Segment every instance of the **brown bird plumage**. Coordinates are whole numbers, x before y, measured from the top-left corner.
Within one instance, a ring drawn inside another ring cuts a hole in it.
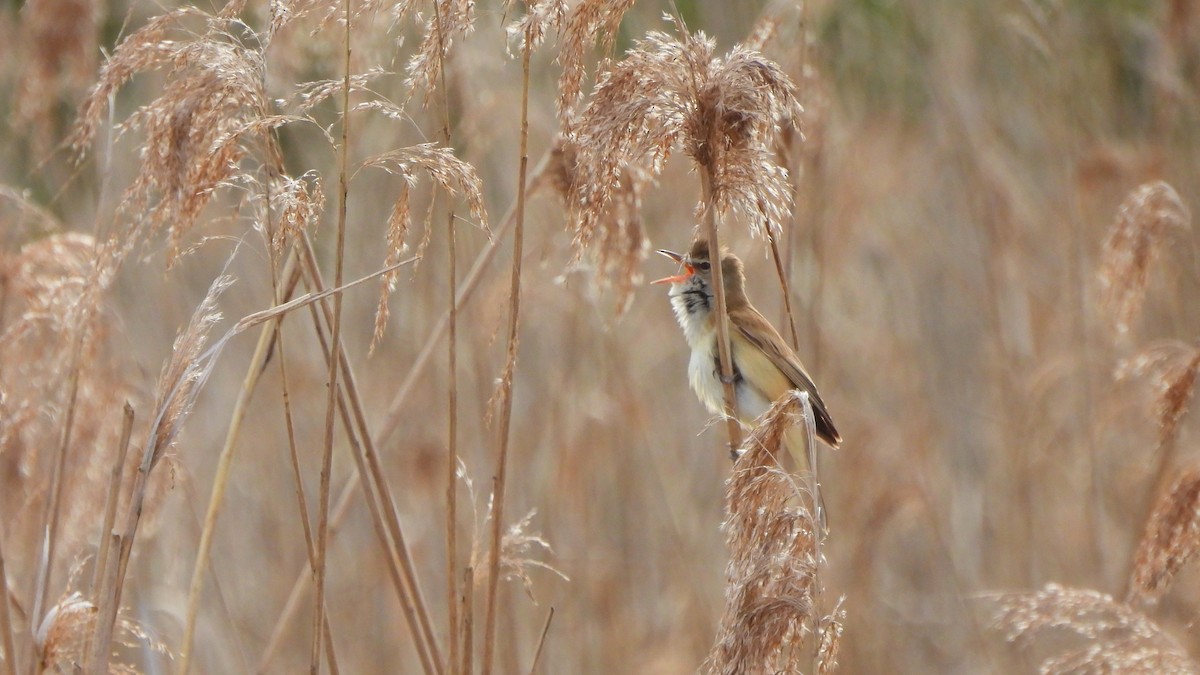
[[[797,355],[773,326],[751,303],[745,292],[745,275],[743,262],[731,252],[723,251],[721,257],[723,283],[730,326],[730,342],[738,417],[745,423],[753,421],[783,395],[793,389],[807,392],[813,409],[816,434],[825,443],[836,449],[842,440],[824,401]],[[686,256],[663,250],[658,252],[683,265],[683,273],[658,281],[672,284],[670,294],[672,306],[692,352],[689,368],[689,380],[694,391],[712,413],[721,414],[725,408],[716,338],[716,316],[708,241],[701,239],[696,241]],[[816,456],[799,433],[788,433],[785,443],[799,470],[816,472]],[[816,500],[823,519],[824,509],[818,493]]]

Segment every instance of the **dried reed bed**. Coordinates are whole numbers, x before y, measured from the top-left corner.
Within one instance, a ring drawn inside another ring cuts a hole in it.
[[[6,587],[0,620],[19,672],[98,665],[90,615],[115,631],[135,617],[150,637],[119,648],[110,668],[202,672],[311,671],[314,645],[327,672],[479,671],[489,641],[494,672],[687,672],[736,654],[813,672],[996,672],[1194,668],[1193,420],[1197,283],[1189,211],[1200,191],[1195,156],[1195,15],[1181,2],[1168,7],[866,3],[680,3],[675,6],[598,0],[520,4],[303,2],[172,9],[122,1],[107,8],[45,1],[0,14],[0,37],[20,36],[24,57],[0,63],[7,126],[0,137],[0,224],[4,225],[0,555]],[[843,418],[847,448],[823,458],[822,483],[834,530],[813,557],[802,514],[781,498],[779,526],[799,536],[742,538],[801,555],[754,567],[730,578],[722,512],[725,479],[783,477],[735,470],[684,383],[685,349],[662,296],[639,285],[650,246],[678,247],[710,213],[723,241],[747,259],[752,296],[792,341]],[[164,363],[196,385],[190,416],[148,470],[140,525],[127,530],[136,472],[158,435],[155,385]],[[239,279],[220,299],[219,358],[171,349],[217,276]],[[360,170],[384,152],[472,168],[479,186],[448,197],[419,161],[392,165],[400,175]],[[314,602],[323,455],[329,442],[325,603]],[[520,253],[512,258],[521,155],[530,156]],[[635,102],[605,96],[654,84],[640,127]],[[492,499],[501,435],[508,439],[504,498]],[[988,631],[986,593],[1000,589],[1003,632]],[[606,127],[619,150],[596,175],[594,155]],[[768,597],[785,599],[740,616],[726,600]],[[779,225],[776,264],[751,229]],[[577,228],[580,192],[599,189],[586,229]],[[57,522],[51,563],[39,565],[47,521]],[[130,546],[119,604],[111,594],[123,547]],[[370,278],[331,301],[339,258],[344,282]],[[473,193],[492,216],[490,233],[462,195]],[[488,416],[498,379],[511,413]],[[260,340],[225,330],[250,315]],[[827,594],[808,601],[811,561]],[[338,211],[345,206],[345,248],[337,255]],[[380,271],[407,258],[409,242],[422,264]],[[528,56],[528,95],[517,88]]]

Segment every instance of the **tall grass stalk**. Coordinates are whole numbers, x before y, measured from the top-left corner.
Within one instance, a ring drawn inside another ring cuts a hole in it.
[[[111,550],[110,539],[115,520],[123,473],[132,434],[135,412],[131,404],[127,400],[123,408],[122,430],[119,444],[118,457],[111,470],[103,520],[99,540],[99,548],[92,579],[93,603],[98,601],[97,595],[108,564],[108,558]]]
[[[509,305],[508,342],[505,369],[501,381],[501,395],[495,482],[492,500],[491,538],[488,562],[489,569],[484,630],[484,648],[481,667],[483,675],[491,675],[494,660],[497,611],[497,593],[500,571],[509,442],[512,409],[513,381],[517,358],[524,223],[526,200],[529,122],[528,112],[531,54],[534,46],[531,27],[527,24],[522,47],[522,87],[519,144],[519,168]]]
[[[360,473],[366,476],[367,483],[362,483],[370,506],[378,499],[376,518],[382,523],[382,543],[388,556],[395,556],[399,562],[403,583],[400,588],[402,606],[413,630],[415,644],[427,655],[431,671],[441,674],[442,668],[438,645],[429,614],[400,522],[390,488],[379,462],[375,444],[370,435],[354,372],[342,345],[335,353],[331,337],[326,358],[339,361],[344,386],[339,386],[335,394],[343,410],[343,421],[349,438],[356,432],[360,443],[352,440],[351,447]],[[315,254],[306,233],[301,234],[302,261],[315,292],[323,292],[324,283],[316,263]],[[321,311],[332,335],[336,315],[327,303],[320,303]],[[314,315],[314,321],[319,337],[322,333],[320,320]]]
[[[741,427],[738,419],[730,342],[728,313],[723,282],[722,264],[712,264],[712,268],[714,294],[716,309],[717,343],[725,407],[725,419],[729,442],[730,453],[734,454],[742,442]],[[704,230],[709,246],[709,251],[715,251],[718,260],[721,251],[718,231],[717,212],[713,191],[712,167],[702,164],[700,173],[702,184],[702,197],[704,201]]]
[[[340,359],[332,357],[328,359],[328,385],[318,513],[317,555],[315,573],[314,627],[310,671],[312,675],[319,675],[321,642],[320,637],[324,616],[329,504],[335,417]],[[343,0],[344,14],[343,50],[344,62],[342,92],[341,136],[339,150],[339,198],[337,222],[334,287],[340,287],[343,281],[346,234],[348,183],[349,128],[351,79],[351,0]],[[337,355],[341,349],[341,323],[343,299],[340,293],[333,298],[333,318],[331,332],[331,354]]]
[[[38,531],[39,537],[44,537],[42,545],[36,548],[41,552],[42,557],[39,563],[30,626],[30,631],[36,631],[41,624],[42,614],[54,564],[66,465],[71,443],[79,390],[80,371],[82,367],[81,355],[86,337],[89,312],[85,309],[80,316],[72,346],[69,386],[65,416],[53,465],[49,493],[50,497],[45,508],[42,527]]]
[[[251,397],[269,357],[276,331],[276,325],[283,320],[282,315],[262,327],[232,413],[222,449],[219,455],[211,493],[201,533],[196,559],[190,584],[183,639],[180,648],[179,675],[186,675],[191,669],[194,639],[200,600],[208,568],[215,529],[231,472],[235,448],[248,408]],[[283,275],[289,277],[295,265],[295,255],[291,254],[285,263]],[[276,304],[281,304],[277,297]]]
[[[448,313],[444,313],[426,340],[394,397],[383,422],[372,437],[376,445],[382,444],[398,428],[407,398],[430,363],[440,339],[446,334],[448,326]],[[492,237],[473,263],[459,288],[455,306],[459,312],[478,288],[488,267],[515,221],[515,204],[501,223],[492,233]],[[300,594],[312,577],[306,569],[301,569],[297,574],[288,598],[273,628],[260,660],[259,670],[266,670],[273,661],[288,627],[299,609]],[[343,523],[352,503],[352,498],[363,476],[356,472],[350,476],[340,492],[330,518],[331,534]]]
[[[459,671],[457,572],[458,549],[457,538],[458,398],[457,382],[457,266],[456,221],[453,200],[447,199],[448,289],[448,307],[447,312],[448,336],[447,449],[445,498],[446,502],[445,526],[446,532],[446,570],[447,588],[446,593],[448,654],[445,670],[452,675]],[[448,55],[440,2],[433,2],[439,55],[443,62],[438,70],[442,121],[442,142],[445,147],[451,148],[450,107],[446,76],[447,67],[444,61]]]
[[[3,537],[0,537],[0,646],[3,650],[3,675],[16,675],[17,671],[15,644],[9,605],[9,588],[3,546]]]

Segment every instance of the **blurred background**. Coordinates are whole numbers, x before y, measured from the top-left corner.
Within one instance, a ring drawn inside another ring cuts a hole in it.
[[[841,672],[1027,672],[1037,661],[992,629],[984,592],[1039,588],[1050,581],[1122,595],[1161,452],[1154,405],[1163,383],[1150,376],[1115,377],[1123,362],[1195,342],[1200,329],[1196,235],[1184,226],[1165,233],[1148,274],[1146,303],[1122,332],[1102,302],[1101,253],[1122,201],[1141,184],[1164,179],[1190,207],[1199,191],[1200,6],[1190,0],[842,0],[801,4],[638,2],[623,18],[613,57],[651,30],[675,31],[661,15],[675,11],[727,52],[767,16],[778,22],[763,51],[792,77],[803,105],[802,134],[782,155],[796,187],[795,213],[779,240],[789,274],[800,349],[846,441],[820,458],[831,527],[823,576],[827,602],[845,595]],[[639,263],[627,302],[575,250],[562,201],[543,189],[528,202],[505,521],[522,519],[553,548],[528,553],[549,566],[500,585],[498,672],[527,672],[550,608],[554,610],[540,663],[546,673],[693,672],[708,654],[724,602],[723,486],[730,469],[722,425],[714,424],[687,387],[687,349],[662,288],[644,283],[673,270],[656,256]],[[69,505],[49,590],[51,601],[80,585],[97,547],[105,486],[120,428],[122,398],[133,402],[142,432],[174,339],[226,263],[236,283],[220,297],[219,335],[241,317],[273,304],[267,246],[235,189],[219,192],[181,243],[188,252],[168,269],[165,236],[140,240],[100,301],[100,338],[84,357],[80,379],[95,404],[79,411],[64,500]],[[121,38],[175,5],[133,0],[6,0],[0,11],[0,184],[0,222],[6,260],[57,233],[106,231],[143,161],[136,129],[75,167],[64,144],[86,92]],[[426,180],[413,191],[412,249],[428,236],[421,262],[401,270],[385,337],[369,355],[378,283],[345,294],[343,337],[371,425],[395,427],[377,446],[443,649],[446,612],[445,496],[448,372],[445,339],[394,416],[390,404],[448,305],[445,198],[434,203]],[[253,672],[307,560],[287,448],[279,368],[265,368],[238,441],[196,632],[195,672]],[[123,605],[170,651],[178,650],[199,535],[225,434],[255,346],[256,329],[233,339],[216,364],[163,469],[134,550]],[[519,10],[479,1],[473,33],[456,39],[445,67],[453,148],[479,171],[492,228],[500,225],[516,197],[521,90],[519,47],[503,31]],[[40,522],[69,389],[62,349],[34,349],[47,335],[4,344],[5,424],[17,424],[12,404],[38,371],[49,373],[27,397],[23,426],[0,446],[4,553],[12,602],[28,611],[35,583]],[[487,408],[503,367],[512,243],[507,235],[458,319],[459,452],[474,493],[461,488],[459,541],[486,549],[484,514],[496,469],[497,427]],[[357,492],[329,549],[328,607],[342,672],[421,672],[365,508]],[[306,310],[284,320],[290,397],[310,511],[315,508],[326,405],[326,365]],[[340,32],[307,20],[279,32],[267,53],[266,90],[273,99],[293,98],[299,83],[340,77]],[[701,186],[689,159],[677,152],[641,197],[644,250],[688,247]],[[401,180],[364,168],[349,183],[346,279],[357,279],[383,266],[387,223]],[[370,95],[405,101],[404,67],[422,36],[411,17],[393,24],[385,11],[355,27],[353,71],[381,68]],[[318,172],[329,206],[311,232],[326,279],[332,278],[337,198],[337,153],[312,124],[279,132],[288,173]],[[440,138],[441,108],[416,97],[398,120],[368,111],[352,112],[351,167],[378,152]],[[529,99],[531,168],[547,153],[557,132],[558,45],[553,32],[533,57]],[[783,301],[768,244],[731,216],[721,235],[747,262],[750,297],[786,335]],[[1188,572],[1149,614],[1195,655],[1198,576]],[[313,600],[307,590],[265,672],[300,672],[308,664]],[[156,71],[138,76],[113,96],[112,126],[160,94],[170,77]],[[457,247],[459,280],[490,240],[460,202]],[[4,328],[32,305],[11,261],[5,270]],[[341,435],[335,445],[332,483],[336,497],[355,469]],[[141,671],[172,672],[172,660],[136,646],[124,656]],[[1193,424],[1183,420],[1173,463],[1195,462]],[[337,107],[328,101],[311,114],[336,130]],[[253,1],[241,16],[261,27],[269,8]]]

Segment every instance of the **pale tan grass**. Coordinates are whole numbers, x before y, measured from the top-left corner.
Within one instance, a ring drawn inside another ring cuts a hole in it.
[[[1200,470],[1192,468],[1179,476],[1169,490],[1161,495],[1145,526],[1145,530],[1137,549],[1130,588],[1133,595],[1130,599],[1153,600],[1161,597],[1178,572],[1200,552]]]
[[[482,183],[477,172],[470,164],[455,157],[452,149],[431,144],[422,144],[390,151],[370,158],[363,163],[363,167],[378,167],[400,177],[403,183],[388,218],[385,266],[391,266],[398,262],[406,249],[406,236],[411,224],[410,191],[416,184],[420,172],[425,172],[449,197],[460,196],[465,198],[472,216],[485,231],[488,226],[486,210],[483,203]],[[382,280],[371,347],[372,352],[384,335],[389,314],[388,301],[398,279],[398,272],[386,274]]]
[[[705,672],[726,674],[741,673],[801,672],[811,661],[817,672],[830,672],[836,667],[844,617],[840,604],[826,617],[818,611],[819,573],[822,566],[817,522],[802,496],[806,491],[779,465],[778,458],[783,451],[783,434],[812,414],[806,394],[794,392],[776,402],[758,421],[743,445],[726,488],[726,518],[722,527],[730,557],[726,573],[726,605],[713,647],[704,665]],[[812,656],[803,649],[808,640],[814,641]]]
[[[561,45],[558,58],[563,70],[558,83],[557,109],[563,129],[570,128],[576,108],[581,100],[586,72],[586,59],[592,46],[599,42],[604,53],[612,50],[623,15],[634,5],[634,0],[581,0],[562,20]]]
[[[1096,591],[1064,587],[1057,584],[1048,584],[1038,591],[987,594],[987,598],[997,604],[992,624],[1005,633],[1007,640],[1025,647],[1042,638],[1049,639],[1054,635],[1069,638],[1068,644],[1075,644],[1041,660],[1039,672],[1049,675],[1076,673],[1113,673],[1179,675],[1200,672],[1200,667],[1175,640],[1151,619],[1107,595]]]
[[[1100,277],[1104,302],[1111,315],[1118,334],[1128,332],[1132,322],[1140,311],[1144,299],[1150,272],[1169,237],[1190,227],[1191,214],[1175,189],[1165,182],[1156,181],[1142,185],[1130,193],[1120,207],[1117,217],[1105,242]]]

